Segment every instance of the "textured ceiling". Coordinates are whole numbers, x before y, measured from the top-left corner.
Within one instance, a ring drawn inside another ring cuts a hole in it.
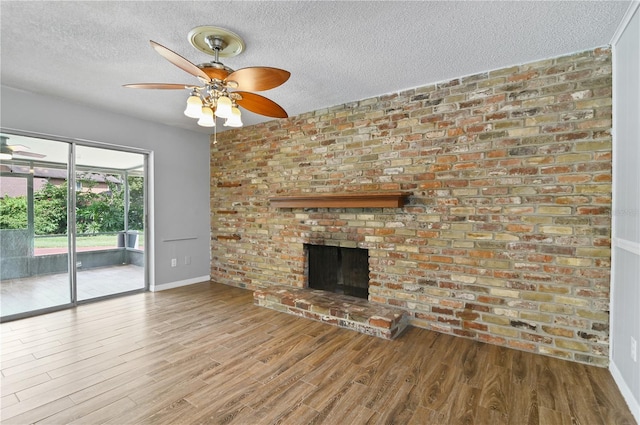
[[[195,63],[207,62],[214,59],[190,46],[186,36],[193,27],[204,25],[224,27],[240,35],[246,41],[246,50],[238,57],[221,59],[223,63],[234,69],[250,66],[270,66],[291,71],[292,77],[281,87],[260,93],[281,105],[290,116],[457,77],[579,51],[609,44],[631,1],[465,1],[410,1],[357,2],[309,1],[284,2],[206,1],[129,1],[15,2],[3,0],[0,4],[1,34],[1,81],[3,85],[55,96],[152,121],[203,132],[210,132],[182,114],[188,93],[184,91],[122,89],[125,83],[154,82],[197,84],[197,79],[169,63],[151,48],[148,41],[153,40],[171,49]],[[246,126],[269,119],[242,111]]]

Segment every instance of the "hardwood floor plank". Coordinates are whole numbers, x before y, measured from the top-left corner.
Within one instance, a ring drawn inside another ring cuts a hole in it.
[[[42,374],[35,375],[25,379],[19,376],[6,377],[2,377],[0,381],[0,387],[3,394],[7,394],[16,393],[36,385],[39,385],[52,379],[47,373],[40,373]]]
[[[291,411],[276,418],[272,421],[268,418],[264,421],[260,420],[255,425],[268,425],[272,424],[289,425],[294,425],[307,424],[311,423],[318,414],[318,412],[303,403],[295,406]],[[237,424],[243,424],[239,420]]]
[[[328,374],[324,375],[324,379],[316,381],[315,389],[305,399],[304,403],[308,406],[321,413],[327,406],[335,402],[335,396],[343,391],[347,391],[351,385],[358,384],[353,379],[357,373],[354,369],[337,367]]]
[[[184,399],[180,399],[153,413],[149,416],[145,418],[142,422],[157,425],[171,425],[181,423],[181,418],[190,416],[195,408]]]
[[[583,365],[567,362],[564,367],[560,372],[567,396],[570,414],[574,421],[580,423],[587,423],[596,425],[600,424],[605,425],[599,409],[597,403],[592,387]],[[583,388],[579,397],[575,397],[574,388]]]
[[[512,393],[518,394],[518,397],[512,397],[508,410],[508,423],[515,425],[534,425],[545,424],[540,421],[540,417],[538,401],[537,389],[525,383],[517,382],[511,382]]]
[[[540,407],[540,424],[568,425],[575,425],[570,415],[564,413],[559,411],[554,410],[544,407]]]
[[[487,359],[488,355],[487,351],[483,349],[482,343],[477,342],[472,344],[467,343],[460,347],[460,349],[453,354],[451,359],[454,365],[459,372],[458,381],[469,385],[478,388],[482,387],[486,378],[486,371],[488,367],[488,363]]]
[[[50,416],[73,406],[73,402],[67,397],[62,397],[50,402],[42,404],[37,403],[27,407],[21,406],[23,402],[5,409],[3,405],[1,417],[3,425],[20,425],[29,424],[44,420]],[[12,410],[11,409],[16,406],[20,409]]]
[[[421,406],[428,408],[435,411],[439,411],[446,404],[449,393],[453,388],[455,381],[454,381],[456,373],[452,366],[442,362],[438,362],[437,364],[433,364],[428,372],[428,377],[424,379],[427,383],[422,394]]]
[[[521,351],[514,351],[513,353],[511,367],[511,379],[513,383],[528,385],[535,388],[537,385],[536,362],[537,362],[535,354]]]
[[[153,361],[149,359],[142,358],[124,362],[106,369],[101,372],[105,379],[109,379],[124,374],[131,376],[141,376],[144,374],[150,373],[165,366],[168,362],[164,360],[159,360]],[[119,356],[116,360],[120,360]]]
[[[604,422],[607,424],[634,425],[634,419],[629,414],[629,410],[617,387],[611,375],[606,369],[585,367],[585,373],[589,380],[594,397]]]
[[[315,389],[315,387],[299,379],[304,375],[305,369],[301,369],[298,373],[285,379],[281,379],[275,380],[262,387],[260,392],[256,393],[256,396],[261,396],[261,398],[248,401],[245,404],[252,410],[253,422],[257,419],[268,422],[267,418],[274,420],[282,416],[286,417],[294,410],[304,403],[303,402]]]
[[[27,354],[19,355],[12,358],[2,358],[2,369],[16,367],[14,366],[19,366],[26,363],[32,362],[36,358],[33,354],[29,353]]]
[[[38,386],[27,389],[16,394],[21,403],[5,408],[3,405],[2,412],[2,417],[10,418],[24,413],[55,401],[62,398],[68,398],[69,394],[100,382],[104,378],[98,374],[89,376],[72,381],[68,381],[60,384],[55,391],[42,392]],[[41,385],[48,385],[48,382]]]
[[[406,370],[401,365],[402,353],[394,352],[388,356],[374,366],[371,383],[367,384],[368,392],[364,395],[363,405],[368,408],[378,412],[385,410],[387,405],[390,401],[405,383],[402,378]]]
[[[26,344],[19,341],[14,341],[13,343],[5,345],[3,340],[2,343],[2,352],[1,354],[3,359],[9,359],[22,356],[29,354],[33,354],[34,350],[41,349],[45,349],[59,346],[60,342],[54,337],[45,342],[37,341]]]
[[[239,406],[245,406],[248,399],[253,401],[253,396],[262,388],[262,384],[248,377],[230,382],[226,385],[209,385],[199,388],[185,396],[185,400],[196,407],[197,413],[191,416],[193,422],[208,422],[211,417],[215,416],[217,412],[230,409]]]
[[[416,328],[409,328],[397,339],[389,341],[256,306],[250,291],[207,282],[155,293],[145,293],[80,306],[75,309],[1,324],[2,398],[1,423],[166,424],[194,423],[237,424],[435,424],[490,424],[539,425],[571,423],[635,424],[632,416],[607,370],[499,347]]]
[[[157,381],[142,372],[133,375],[125,374],[121,374],[75,392],[68,397],[77,405],[76,410],[86,410],[84,404],[86,403],[91,411],[92,405],[101,405],[105,400],[112,402],[127,395],[131,392],[142,391]]]
[[[9,407],[13,405],[18,404],[20,401],[14,393],[7,395],[0,398],[0,406],[5,407]]]
[[[440,413],[424,407],[423,406],[419,406],[416,411],[406,424],[409,425],[440,425],[448,423],[444,420],[444,415]],[[377,420],[371,423],[383,423]],[[465,425],[474,425],[474,423],[465,423]]]
[[[104,354],[80,361],[74,364],[51,370],[46,373],[53,378],[51,379],[71,379],[98,373],[109,371],[113,368],[124,363],[125,362],[114,354],[116,353],[104,353]],[[103,377],[107,378],[103,373]]]
[[[550,410],[559,412],[566,416],[570,414],[568,399],[565,388],[562,384],[560,371],[564,366],[564,362],[555,359],[545,358],[538,359],[536,382],[537,382],[539,405]]]
[[[478,411],[481,394],[481,389],[473,387],[465,383],[461,383],[455,388],[456,396],[451,403],[440,410],[441,418],[446,418],[446,420],[441,423],[460,424],[470,424],[481,423],[476,421],[476,412]]]
[[[379,414],[379,420],[384,421],[385,424],[405,424],[410,421],[419,406],[420,398],[414,385],[405,381],[404,383],[398,383],[399,387],[391,388],[391,396],[384,404],[384,409],[375,409]],[[369,417],[372,415],[370,411]]]
[[[479,405],[491,412],[491,418],[494,418],[501,423],[508,423],[509,413],[509,408],[513,394],[509,370],[501,366],[494,366],[487,369],[481,392]]]
[[[106,422],[116,425],[142,423],[144,419],[182,399],[188,394],[207,385],[205,382],[199,379],[194,379],[184,380],[181,375],[175,379],[154,382],[154,383],[147,386],[144,390],[129,394],[129,398],[135,403],[135,405],[115,416]]]
[[[328,405],[311,421],[317,423],[322,418],[322,423],[329,424],[336,423],[353,424],[365,424],[374,416],[375,411],[362,405],[359,400],[368,390],[365,386],[358,384],[353,384],[348,386],[344,395],[341,399],[336,399],[338,402]],[[393,422],[385,422],[390,424]]]
[[[136,404],[126,396],[112,403],[108,404],[93,411],[89,414],[68,423],[69,425],[82,424],[89,424],[94,425],[106,423],[110,420],[120,415],[122,411],[125,411],[129,409],[135,408]],[[42,423],[53,423],[46,420]]]

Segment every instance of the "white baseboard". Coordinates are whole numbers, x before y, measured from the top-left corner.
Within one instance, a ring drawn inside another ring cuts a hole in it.
[[[153,293],[154,292],[170,289],[189,285],[203,282],[210,281],[210,275],[205,275],[207,276],[198,277],[175,282],[171,282],[159,285],[152,286],[150,289]]]
[[[636,422],[640,423],[640,405],[634,396],[631,390],[623,378],[620,372],[614,363],[610,361],[609,369],[622,395],[630,409],[636,421]]]

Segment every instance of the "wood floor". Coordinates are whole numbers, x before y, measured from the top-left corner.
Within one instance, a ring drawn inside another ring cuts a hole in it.
[[[493,346],[410,327],[395,341],[387,341],[252,305],[252,292],[216,284],[205,283],[156,293],[144,293],[82,306],[75,309],[2,324],[2,414],[2,424],[48,423],[53,424],[185,424],[208,423],[231,424],[503,424],[635,424],[634,420],[607,370]]]

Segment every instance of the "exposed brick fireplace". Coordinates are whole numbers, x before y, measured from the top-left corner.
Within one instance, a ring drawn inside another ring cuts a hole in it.
[[[294,288],[284,285],[272,285],[254,290],[254,300],[255,304],[288,313],[327,323],[333,325],[386,339],[392,339],[400,335],[408,323],[408,315],[403,309],[368,302],[369,276],[370,272],[368,250],[356,248],[348,248],[330,245],[304,244],[306,285],[302,288]]]
[[[305,245],[307,257],[308,270],[307,272],[309,288],[321,290],[332,293],[341,294],[367,299],[369,295],[369,263],[368,250],[364,249],[319,245],[310,245]]]
[[[307,289],[305,244],[321,244],[369,250],[369,304],[406,311],[411,325],[541,354],[604,366],[608,363],[611,182],[611,53],[606,47],[477,74],[240,129],[222,132],[211,152],[212,280],[263,292],[281,287],[293,292]],[[279,198],[297,195],[363,194],[378,192],[407,192],[407,204],[388,207],[332,207],[283,204]]]

